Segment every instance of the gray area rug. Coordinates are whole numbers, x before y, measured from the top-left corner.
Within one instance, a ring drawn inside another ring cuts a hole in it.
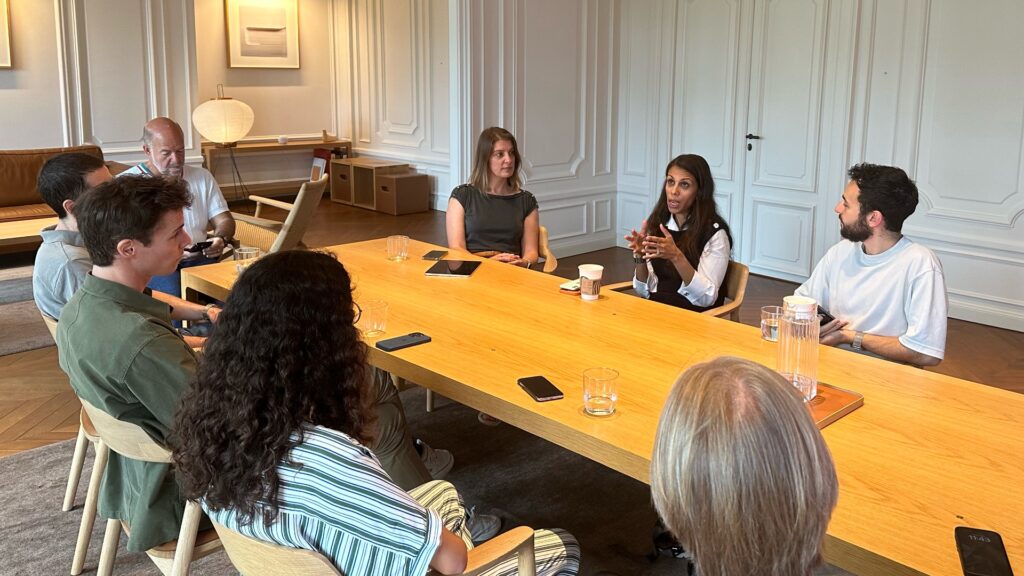
[[[452,450],[457,462],[448,478],[462,493],[468,505],[503,517],[503,530],[519,525],[565,528],[576,536],[583,548],[583,574],[612,573],[623,575],[679,575],[685,569],[682,562],[665,556],[652,563],[645,557],[651,550],[651,529],[655,519],[647,486],[511,426],[486,427],[478,423],[476,411],[438,397],[435,412],[426,413],[423,389],[415,388],[402,393],[411,431],[434,447]],[[0,459],[0,542],[1,574],[68,574],[91,465],[91,449],[74,511],[59,511],[74,443],[69,441]],[[123,537],[114,574],[160,574],[145,555],[126,552]],[[235,574],[222,551],[194,563],[191,574]],[[86,564],[87,574],[94,571],[98,561],[104,521],[97,519]],[[838,575],[846,572],[827,567],[818,574]]]
[[[54,344],[33,300],[31,276],[32,265],[0,269],[0,356],[46,347]]]

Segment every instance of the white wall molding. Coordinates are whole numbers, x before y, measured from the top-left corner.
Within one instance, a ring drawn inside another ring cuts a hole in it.
[[[123,161],[140,157],[141,128],[153,116],[169,116],[180,122],[185,132],[187,153],[194,157],[198,154],[198,145],[193,136],[190,114],[194,98],[195,58],[192,29],[194,18],[191,0],[147,0],[131,5],[117,3],[113,0],[86,2],[82,0],[55,0],[59,49],[65,145],[92,143],[101,146],[108,158]],[[120,66],[111,66],[110,62],[120,62]]]

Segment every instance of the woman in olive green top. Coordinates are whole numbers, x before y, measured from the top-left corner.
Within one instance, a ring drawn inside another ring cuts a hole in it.
[[[477,144],[475,165],[469,183],[459,186],[452,192],[446,216],[446,228],[449,247],[464,250],[503,262],[528,267],[538,261],[539,217],[537,201],[531,193],[522,189],[519,173],[521,159],[514,136],[504,128],[492,127],[482,131]]]

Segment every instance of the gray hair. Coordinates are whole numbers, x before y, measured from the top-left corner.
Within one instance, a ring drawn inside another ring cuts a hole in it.
[[[822,562],[822,543],[838,493],[838,482],[829,450],[796,389],[775,372],[759,364],[739,358],[723,357],[689,368],[676,383],[665,404],[658,427],[652,460],[651,485],[654,504],[666,525],[694,557],[699,575],[720,576],[739,574],[783,576],[809,573]]]

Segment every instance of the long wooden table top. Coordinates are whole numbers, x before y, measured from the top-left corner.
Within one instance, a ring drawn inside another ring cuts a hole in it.
[[[54,215],[53,217],[22,220],[6,222],[0,223],[0,246],[21,244],[41,240],[40,232],[43,228],[54,225],[58,222],[58,218]]]
[[[437,246],[410,240],[410,260],[394,263],[385,259],[385,239],[331,247],[353,276],[356,300],[385,299],[390,307],[385,338],[422,330],[433,342],[388,354],[371,347],[372,363],[647,483],[659,409],[679,374],[691,364],[723,355],[741,356],[774,368],[776,345],[761,339],[759,329],[654,303],[632,296],[604,290],[596,303],[558,293],[559,277],[487,261],[468,279],[425,277],[424,272],[432,263],[417,258]],[[953,534],[955,525],[982,527],[1001,533],[1013,565],[1024,568],[1024,396],[986,386],[829,347],[820,348],[820,380],[864,394],[865,405],[822,431],[834,458],[840,482],[840,497],[828,530],[825,555],[831,563],[858,574],[960,574]],[[621,372],[617,413],[604,419],[588,416],[582,410],[582,370],[603,365]],[[236,277],[232,262],[182,270],[183,288],[224,299]],[[544,374],[565,393],[565,400],[537,404],[517,387],[517,377]]]

